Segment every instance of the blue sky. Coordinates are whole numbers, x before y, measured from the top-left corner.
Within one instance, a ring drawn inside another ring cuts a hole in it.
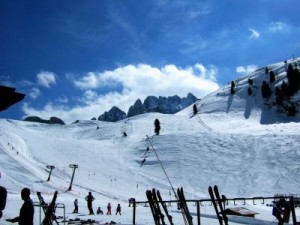
[[[35,115],[48,120],[50,116],[61,117],[66,123],[81,119],[97,117],[115,105],[127,113],[129,107],[139,98],[143,101],[147,95],[162,96],[178,95],[184,98],[189,91],[198,97],[202,97],[232,80],[253,70],[271,63],[283,61],[300,55],[300,0],[192,0],[188,1],[174,0],[89,0],[85,1],[39,0],[0,0],[0,84],[10,86],[27,95],[23,101],[11,107],[0,115],[3,118],[21,119],[25,116]]]

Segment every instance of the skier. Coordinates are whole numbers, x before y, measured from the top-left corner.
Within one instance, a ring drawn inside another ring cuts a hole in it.
[[[103,210],[102,212],[101,207],[98,207],[97,212],[97,214],[103,214]]]
[[[146,162],[146,158],[144,158],[141,163],[140,167],[142,167],[145,162]]]
[[[92,206],[92,203],[95,199],[90,191],[89,193],[85,198],[86,202],[87,200],[87,205],[89,212],[90,215],[93,215],[94,214]]]
[[[107,213],[105,214],[110,215],[111,215],[111,207],[110,203],[108,203],[107,208]]]
[[[116,210],[116,216],[119,212],[119,215],[121,215],[121,208],[120,204],[118,204]]]
[[[73,213],[78,213],[78,201],[76,198],[74,201],[74,209]]]
[[[19,225],[33,225],[34,211],[34,206],[33,202],[30,197],[30,190],[27,188],[23,188],[21,192],[21,197],[24,202],[20,210],[19,216],[12,219],[6,219],[6,221],[14,223],[18,221]]]
[[[284,223],[282,216],[283,212],[282,207],[282,202],[285,201],[281,199],[280,201],[275,202],[274,200],[273,205],[272,215],[276,217],[278,221],[278,225],[283,225],[283,221]]]

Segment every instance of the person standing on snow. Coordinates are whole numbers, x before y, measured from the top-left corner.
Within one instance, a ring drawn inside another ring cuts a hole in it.
[[[117,215],[119,213],[121,216],[121,208],[120,204],[118,204],[116,210],[116,214],[114,215]]]
[[[14,218],[15,219],[6,219],[6,221],[14,223],[18,221],[19,225],[33,225],[34,211],[34,206],[33,202],[30,197],[30,191],[28,188],[24,188],[21,192],[21,197],[24,202],[20,210],[19,216]]]
[[[75,199],[74,204],[74,209],[73,213],[78,213],[78,201],[79,200]]]
[[[107,213],[105,214],[110,215],[111,215],[111,207],[110,203],[108,203],[107,208]]]
[[[87,205],[89,212],[90,215],[94,214],[93,208],[92,207],[92,203],[95,199],[90,191],[89,193],[85,198],[86,202],[87,200]]]
[[[274,200],[273,205],[272,215],[276,217],[278,221],[278,225],[283,225],[284,220],[283,219],[282,215],[283,213],[282,204],[283,200],[282,200],[275,202]]]

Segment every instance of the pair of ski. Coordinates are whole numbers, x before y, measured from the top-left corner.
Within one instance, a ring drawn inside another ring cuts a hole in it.
[[[166,205],[163,201],[161,196],[159,190],[155,190],[154,187],[152,190],[148,190],[146,191],[146,195],[148,200],[151,211],[152,214],[154,219],[155,225],[166,225],[165,220],[165,216],[166,215],[167,218],[170,224],[170,225],[174,225],[172,220],[172,216],[170,214],[169,216],[168,210]],[[164,210],[165,215],[162,213],[162,211],[160,207],[160,205],[162,206],[163,210]]]
[[[58,223],[56,219],[55,212],[56,205],[56,201],[58,193],[59,192],[55,191],[53,198],[50,204],[48,206],[45,202],[40,192],[37,192],[37,195],[40,202],[40,204],[42,208],[45,215],[44,219],[43,220],[42,225],[51,225],[53,224],[52,221],[55,221],[57,225],[58,225]]]
[[[216,185],[212,188],[210,185],[208,189],[210,197],[216,213],[220,225],[223,225],[223,221],[225,225],[228,225],[228,219],[226,214],[225,213],[224,208],[222,203],[225,199],[221,199],[217,185]],[[225,196],[223,197],[225,198]]]
[[[191,215],[190,214],[188,207],[183,190],[183,188],[182,187],[177,189],[177,195],[179,202],[179,208],[181,209],[184,221],[185,224],[189,225],[193,225],[193,220],[191,219],[193,219]]]

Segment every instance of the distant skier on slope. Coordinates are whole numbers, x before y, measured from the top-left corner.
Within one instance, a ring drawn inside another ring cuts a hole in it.
[[[141,163],[140,166],[141,168],[143,166],[146,161],[146,158],[144,158]]]
[[[86,202],[87,200],[87,205],[89,212],[90,215],[93,215],[94,213],[92,206],[92,203],[95,199],[90,191],[89,193],[85,198]]]

